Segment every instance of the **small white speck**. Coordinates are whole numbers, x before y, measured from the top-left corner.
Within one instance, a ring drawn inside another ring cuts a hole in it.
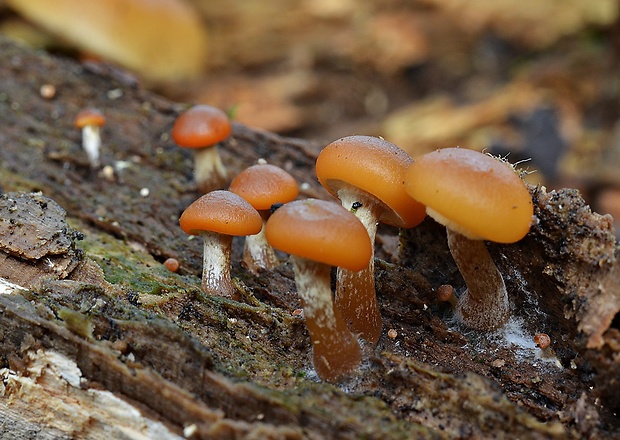
[[[118,89],[113,89],[108,91],[107,94],[108,99],[113,100],[119,99],[119,98],[123,96],[123,91],[124,90],[116,88]]]
[[[143,197],[148,197],[150,193],[150,190],[147,188],[142,188],[140,191],[140,195]]]
[[[186,426],[183,430],[183,434],[185,438],[189,438],[193,436],[196,433],[198,429],[196,425],[194,424],[193,424]]]

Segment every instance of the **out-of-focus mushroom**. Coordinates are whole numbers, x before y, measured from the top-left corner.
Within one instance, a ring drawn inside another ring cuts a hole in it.
[[[344,267],[353,271],[360,270],[366,267],[372,253],[370,240],[365,229],[356,217],[336,203],[314,199],[305,199],[291,202],[282,206],[274,212],[266,223],[265,232],[269,244],[275,248],[290,254],[294,269],[296,286],[301,299],[307,327],[312,341],[314,365],[319,377],[328,381],[336,381],[356,368],[361,360],[361,351],[357,341],[334,306],[330,284],[330,266]]]
[[[181,229],[188,234],[202,236],[204,244],[202,281],[202,288],[205,293],[227,297],[235,299],[237,296],[230,275],[230,255],[233,236],[244,236],[258,233],[263,225],[259,214],[251,205],[238,195],[225,190],[217,190],[204,195],[191,204],[182,214],[179,221]]]
[[[297,183],[291,175],[281,168],[274,165],[263,163],[246,168],[234,178],[229,186],[229,190],[241,196],[257,210],[265,223],[271,214],[271,206],[278,204],[283,204],[294,200],[299,192]],[[264,226],[258,234],[247,236],[245,241],[243,261],[251,272],[257,273],[259,269],[272,269],[280,263],[272,247],[265,241]]]
[[[533,220],[533,205],[531,197],[525,184],[512,166],[494,157],[472,150],[461,148],[446,148],[422,155],[412,164],[406,174],[405,187],[411,196],[426,206],[427,214],[446,227],[450,251],[467,285],[467,291],[460,297],[456,306],[456,314],[467,326],[480,330],[493,330],[505,324],[509,316],[509,304],[505,284],[487,249],[483,240],[505,243],[513,243],[523,238],[528,232]]]
[[[7,4],[28,19],[86,52],[93,53],[136,72],[143,78],[157,82],[176,80],[196,76],[203,71],[207,53],[207,42],[206,31],[199,15],[187,2],[178,0],[6,0]]]
[[[175,122],[172,131],[173,140],[181,147],[195,150],[194,177],[199,190],[204,193],[225,187],[228,178],[226,169],[223,164],[219,152],[218,144],[230,136],[232,129],[231,122],[224,111],[208,105],[195,105],[180,115]]]
[[[74,120],[74,126],[82,130],[82,146],[88,157],[91,168],[98,168],[100,164],[100,151],[101,143],[100,128],[105,124],[106,119],[102,112],[94,108],[85,108],[78,113]]]
[[[325,147],[319,154],[316,164],[316,173],[320,183],[331,193],[341,200],[342,206],[354,213],[365,226],[374,248],[375,237],[378,223],[381,222],[401,228],[410,228],[420,223],[425,216],[425,208],[408,195],[404,188],[404,174],[413,161],[409,155],[395,145],[382,139],[369,136],[349,136],[333,142]],[[357,333],[370,342],[375,343],[380,337],[382,324],[376,299],[374,271],[374,258],[371,258],[366,269],[355,273],[344,268],[338,268],[337,279],[336,304],[353,332]]]

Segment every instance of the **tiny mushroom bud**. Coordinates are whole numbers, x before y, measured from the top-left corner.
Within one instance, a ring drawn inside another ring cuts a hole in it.
[[[232,129],[230,121],[226,113],[214,107],[207,105],[195,105],[180,115],[175,122],[172,131],[173,140],[181,147],[195,149],[194,177],[199,190],[204,193],[217,189],[224,188],[228,179],[226,170],[223,164],[219,153],[218,144],[230,136]]]
[[[74,119],[74,126],[82,130],[82,146],[88,157],[91,168],[96,168],[101,164],[99,159],[100,155],[101,140],[100,133],[100,127],[104,125],[106,121],[106,119],[102,112],[93,108],[86,108],[79,112]]]
[[[454,293],[454,287],[448,284],[444,284],[437,288],[437,298],[439,302],[448,302],[452,307],[456,307],[457,303],[457,299]]]
[[[244,170],[233,179],[228,190],[241,196],[257,210],[263,219],[263,229],[257,234],[246,237],[244,251],[243,260],[250,271],[257,274],[259,269],[272,269],[280,263],[272,247],[267,243],[264,232],[264,224],[271,214],[272,205],[290,202],[298,196],[298,185],[294,178],[284,170],[274,165],[264,163],[251,166]]]
[[[505,243],[513,243],[524,237],[529,230],[533,217],[533,204],[526,185],[510,165],[491,156],[472,150],[461,148],[445,148],[423,155],[415,160],[407,172],[405,186],[410,195],[426,206],[427,214],[446,227],[450,251],[467,285],[467,290],[459,299],[456,309],[456,316],[468,326],[480,330],[491,330],[504,326],[509,316],[509,307],[507,291],[502,277],[491,258],[483,240]]]
[[[163,263],[166,268],[172,272],[177,272],[180,266],[180,264],[178,260],[174,258],[168,258]]]
[[[418,225],[425,216],[425,207],[410,198],[404,188],[404,176],[408,168],[413,161],[409,155],[395,145],[380,138],[365,136],[349,136],[333,142],[325,147],[319,154],[316,164],[316,171],[319,182],[333,195],[338,197],[344,207],[354,213],[366,228],[374,249],[374,244],[378,221],[401,228],[409,228]],[[367,267],[362,271],[356,273],[343,268],[338,268],[337,276],[336,303],[352,331],[358,333],[369,342],[374,343],[380,338],[382,322],[376,300],[374,270],[374,258],[371,258]]]
[[[313,346],[314,366],[320,378],[333,382],[356,369],[361,360],[361,350],[356,338],[347,327],[338,310],[334,306],[330,284],[330,266],[344,267],[353,271],[363,270],[367,265],[372,253],[371,244],[366,230],[356,217],[336,203],[314,199],[304,199],[285,204],[271,215],[265,226],[265,234],[270,245],[277,249],[291,254],[297,289],[300,296],[307,326]]]
[[[534,336],[534,341],[539,348],[543,350],[549,348],[550,344],[550,336],[544,333],[539,333]]]
[[[191,204],[183,213],[180,218],[180,226],[185,233],[203,236],[204,244],[202,286],[205,293],[232,298],[236,298],[235,289],[230,278],[230,255],[233,236],[244,236],[258,233],[262,226],[261,218],[257,211],[241,197],[228,191],[216,190],[204,195]]]

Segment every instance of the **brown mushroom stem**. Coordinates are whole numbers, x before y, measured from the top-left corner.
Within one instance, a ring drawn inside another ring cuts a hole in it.
[[[215,295],[231,298],[235,298],[236,292],[230,276],[230,256],[233,236],[209,232],[204,232],[201,234],[204,244],[202,283],[202,288],[205,293]]]
[[[265,233],[265,224],[270,214],[269,210],[264,211],[262,209],[259,213],[263,221],[263,226],[258,234],[247,236],[245,240],[243,259],[246,266],[252,273],[257,274],[260,269],[270,270],[276,267],[280,264],[279,260],[273,249],[266,240]]]
[[[203,193],[207,193],[214,190],[225,188],[227,184],[228,175],[220,156],[218,145],[204,148],[195,151],[194,177],[199,191]]]
[[[336,306],[342,315],[350,330],[372,344],[376,343],[381,335],[382,321],[376,298],[374,266],[374,245],[381,207],[372,196],[367,196],[357,191],[342,189],[337,193],[344,208],[354,213],[367,230],[372,245],[372,254],[367,267],[357,272],[342,268],[337,268],[337,279],[335,300]]]
[[[356,369],[361,361],[361,350],[357,340],[348,329],[338,310],[334,306],[330,284],[330,266],[303,258],[291,255],[295,276],[296,286],[301,299],[305,318],[313,348],[313,358],[315,369],[320,378],[327,381],[334,382]]]
[[[509,315],[509,305],[507,291],[502,277],[482,240],[472,240],[459,233],[447,228],[448,244],[452,255],[467,286],[467,290],[460,297],[455,310],[456,315],[463,323],[472,328],[485,331],[493,330],[502,326],[507,322]]]
[[[88,158],[91,168],[97,168],[100,164],[100,149],[101,145],[100,128],[96,125],[85,125],[82,129],[82,146]]]

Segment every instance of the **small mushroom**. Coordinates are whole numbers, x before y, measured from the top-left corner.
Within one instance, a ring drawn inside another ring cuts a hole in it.
[[[100,163],[100,149],[101,145],[100,128],[106,123],[106,119],[102,112],[94,108],[85,108],[78,113],[74,120],[74,126],[82,130],[82,146],[89,160],[90,167],[94,169],[99,167]]]
[[[170,258],[166,259],[163,264],[168,270],[172,272],[176,272],[180,269],[180,265],[179,261],[175,258]]]
[[[462,148],[445,148],[423,155],[415,160],[406,173],[405,187],[411,196],[426,206],[427,214],[446,227],[449,248],[467,286],[466,292],[459,298],[455,311],[458,318],[469,327],[480,330],[492,330],[503,326],[509,318],[509,304],[505,284],[487,249],[483,240],[505,243],[513,243],[523,238],[528,232],[533,219],[533,204],[526,185],[510,165],[489,155]]]
[[[352,271],[363,270],[367,265],[372,253],[371,244],[366,230],[356,217],[336,203],[314,199],[304,199],[285,204],[272,214],[265,226],[265,234],[270,245],[291,255],[297,289],[301,299],[307,327],[312,341],[314,366],[320,378],[333,382],[356,369],[361,360],[361,350],[356,338],[348,328],[338,309],[334,307],[330,282],[330,270],[332,266],[344,267]]]
[[[420,223],[425,216],[425,207],[410,198],[404,188],[404,174],[413,161],[409,155],[395,145],[382,139],[368,136],[349,136],[333,142],[325,147],[319,154],[316,164],[316,171],[319,182],[333,195],[338,197],[344,207],[354,213],[366,228],[374,249],[374,244],[378,221],[401,228],[410,228]],[[337,277],[336,304],[353,332],[358,333],[369,342],[374,343],[380,338],[382,323],[376,299],[373,256],[366,268],[359,272],[353,272],[343,268],[338,268]]]
[[[230,136],[232,129],[230,121],[225,112],[209,105],[195,105],[180,115],[175,122],[172,131],[172,136],[175,143],[181,147],[195,150],[194,178],[199,190],[204,193],[217,189],[221,189],[225,187],[228,179],[227,172],[220,157],[218,145]]]
[[[534,341],[538,347],[542,350],[547,350],[550,346],[551,341],[549,335],[545,333],[539,333],[534,336]]]
[[[198,235],[203,238],[204,246],[202,280],[202,288],[205,293],[232,298],[236,298],[235,289],[230,278],[230,255],[233,236],[244,236],[258,233],[262,226],[261,217],[251,205],[238,195],[224,190],[216,190],[204,195],[191,204],[183,213],[180,218],[180,226],[183,231],[192,235]]]
[[[259,269],[272,269],[280,263],[272,247],[267,243],[264,232],[264,224],[271,214],[271,206],[278,204],[283,204],[294,200],[299,192],[297,183],[293,177],[281,168],[274,165],[263,163],[246,168],[234,178],[229,186],[229,190],[241,196],[253,206],[259,213],[263,221],[263,227],[258,234],[246,237],[244,249],[243,261],[251,272],[258,273]]]

